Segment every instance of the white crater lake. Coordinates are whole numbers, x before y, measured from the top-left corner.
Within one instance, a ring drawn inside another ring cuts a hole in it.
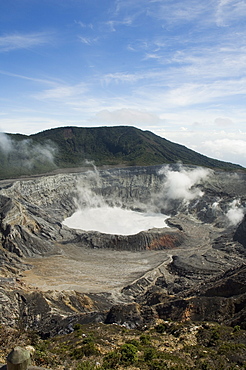
[[[71,217],[66,218],[63,222],[64,225],[70,228],[79,229],[86,231],[97,231],[103,233],[118,235],[133,235],[138,233],[141,231],[146,231],[152,228],[160,228],[167,227],[165,220],[169,217],[159,213],[143,213],[118,207],[102,206],[95,208],[87,208],[76,211]]]

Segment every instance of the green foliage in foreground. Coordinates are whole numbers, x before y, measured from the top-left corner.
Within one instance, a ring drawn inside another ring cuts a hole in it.
[[[33,175],[48,172],[60,168],[71,168],[84,166],[87,161],[92,161],[98,166],[106,165],[111,166],[117,166],[121,165],[130,166],[143,166],[163,164],[168,164],[180,162],[186,164],[234,171],[243,169],[241,166],[213,159],[200,154],[181,145],[172,142],[158,136],[149,131],[143,131],[134,127],[124,126],[117,126],[115,127],[99,127],[95,128],[71,127],[62,127],[44,131],[30,136],[15,134],[9,134],[4,136],[5,146],[0,144],[0,154],[1,158],[0,169],[0,179],[25,175]]]
[[[73,333],[59,336],[42,341],[35,333],[13,333],[12,339],[8,333],[8,341],[4,327],[0,328],[1,339],[0,344],[6,355],[13,346],[32,344],[35,348],[34,363],[38,366],[43,366],[49,368],[67,368],[77,370],[100,370],[121,369],[161,370],[165,369],[178,370],[194,369],[199,370],[227,370],[246,369],[246,331],[237,326],[233,328],[211,323],[190,323],[162,322],[155,327],[143,331],[125,328],[120,326],[99,324],[81,325],[77,324]]]

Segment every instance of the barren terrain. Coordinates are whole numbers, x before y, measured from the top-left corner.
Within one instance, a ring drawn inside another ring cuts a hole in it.
[[[53,256],[41,258],[29,258],[25,261],[33,266],[32,270],[23,271],[21,280],[30,286],[36,287],[44,291],[51,290],[74,290],[84,293],[89,293],[112,292],[113,288],[119,290],[141,276],[147,271],[159,266],[160,262],[168,258],[165,252],[161,251],[127,252],[129,251],[116,251],[97,249],[80,248],[75,246],[69,245],[70,247],[62,246],[62,255]]]

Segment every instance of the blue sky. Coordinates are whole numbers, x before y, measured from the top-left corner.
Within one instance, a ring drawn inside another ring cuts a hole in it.
[[[246,111],[246,1],[239,0],[52,0],[0,0],[0,128],[1,132],[30,134],[54,127],[71,125],[85,127],[123,125],[131,125],[144,130],[149,130],[167,139],[187,146],[205,155],[246,166],[246,131],[245,127]]]

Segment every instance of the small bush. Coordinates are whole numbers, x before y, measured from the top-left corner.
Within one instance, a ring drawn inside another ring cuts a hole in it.
[[[167,324],[161,323],[157,325],[156,324],[155,329],[156,331],[161,334],[165,332],[167,328],[166,325]]]
[[[137,347],[132,344],[128,344],[126,343],[122,345],[120,349],[120,363],[125,365],[129,365],[132,364],[137,361],[137,351],[138,351]]]
[[[142,348],[141,347],[141,343],[136,339],[133,339],[126,341],[126,344],[131,344],[133,345],[138,349]]]
[[[75,348],[71,353],[70,355],[72,358],[77,360],[83,358],[84,356],[87,357],[97,355],[99,352],[97,348],[94,343],[90,342],[92,343],[88,343],[84,344],[80,347]]]
[[[84,337],[83,344],[94,343],[95,341],[95,340],[93,335],[89,335],[89,336],[85,338]]]
[[[74,331],[77,331],[82,329],[82,325],[78,323],[76,323],[73,327]]]
[[[142,334],[140,337],[140,343],[143,345],[149,345],[151,342],[150,336],[146,334]]]
[[[234,334],[235,332],[239,332],[241,329],[242,328],[238,325],[237,325],[235,326],[234,326],[233,330]]]
[[[169,368],[165,362],[161,360],[154,360],[148,364],[148,366],[149,370],[162,370],[169,369]]]
[[[208,344],[209,348],[211,346],[215,346],[220,337],[220,334],[217,328],[213,328],[211,332],[210,340],[209,340]]]
[[[104,356],[103,361],[103,369],[114,369],[118,367],[120,360],[120,353],[117,351],[111,351]]]
[[[149,347],[151,348],[147,348],[144,352],[144,361],[149,362],[153,360],[154,358],[158,357],[157,355],[157,351],[153,348]]]

